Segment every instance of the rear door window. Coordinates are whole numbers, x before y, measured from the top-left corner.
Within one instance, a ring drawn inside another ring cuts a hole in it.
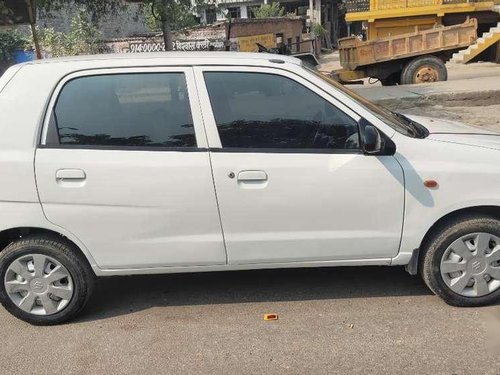
[[[66,83],[59,95],[53,112],[52,125],[56,133],[48,137],[49,143],[80,146],[170,147],[196,147],[196,139],[184,73],[174,72],[170,73],[137,73],[97,75],[76,78]]]

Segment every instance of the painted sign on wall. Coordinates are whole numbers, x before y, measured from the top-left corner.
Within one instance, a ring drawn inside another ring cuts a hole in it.
[[[130,53],[153,52],[160,52],[165,51],[165,44],[161,39],[155,38],[156,39],[150,38],[151,39],[146,39],[119,41],[115,41],[106,43],[111,50],[118,53]],[[224,40],[199,39],[201,40],[176,40],[172,43],[174,51],[221,51],[225,49]]]
[[[248,36],[238,37],[239,47],[239,51],[246,52],[257,52],[258,50],[256,43],[258,43],[268,48],[272,48],[276,47],[276,44],[274,34],[270,33],[268,34],[264,34]]]

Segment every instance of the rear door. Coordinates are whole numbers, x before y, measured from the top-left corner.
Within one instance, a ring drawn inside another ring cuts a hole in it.
[[[40,198],[48,220],[72,233],[85,244],[101,268],[134,268],[226,264],[226,259],[205,134],[201,118],[192,68],[169,68],[110,69],[76,73],[66,78],[57,88],[50,104],[41,144],[36,153],[36,175]]]
[[[393,156],[374,156],[362,154],[358,122],[360,116],[304,78],[284,70],[259,67],[200,67],[195,69],[211,153],[211,158],[229,263],[233,264],[355,260],[390,258],[397,253],[400,241],[403,216],[404,186],[402,169]]]

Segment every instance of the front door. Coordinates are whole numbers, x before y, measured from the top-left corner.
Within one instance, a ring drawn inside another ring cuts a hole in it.
[[[86,245],[100,268],[149,268],[153,267],[226,264],[226,258],[205,135],[196,95],[192,68],[135,68],[82,72],[72,75],[60,84],[51,103],[42,143],[36,153],[36,176],[42,206],[48,220],[72,233]]]
[[[204,117],[211,149],[211,158],[229,264],[296,262],[388,258],[397,254],[402,230],[404,188],[402,169],[392,156],[368,156],[361,152],[358,125],[359,116],[308,81],[289,72],[266,68],[227,68],[208,67],[196,69],[196,76],[202,103],[206,103]]]

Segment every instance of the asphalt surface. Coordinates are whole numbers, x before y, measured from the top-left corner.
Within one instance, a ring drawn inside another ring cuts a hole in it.
[[[100,280],[87,309],[80,319],[65,325],[50,327],[35,327],[19,321],[0,308],[0,372],[5,374],[48,373],[86,374],[109,373],[187,374],[194,373],[241,374],[330,374],[335,373],[500,374],[500,306],[480,308],[453,308],[432,295],[419,278],[408,275],[402,268],[380,267],[297,269],[111,278]],[[264,313],[279,313],[278,321],[263,321]]]

